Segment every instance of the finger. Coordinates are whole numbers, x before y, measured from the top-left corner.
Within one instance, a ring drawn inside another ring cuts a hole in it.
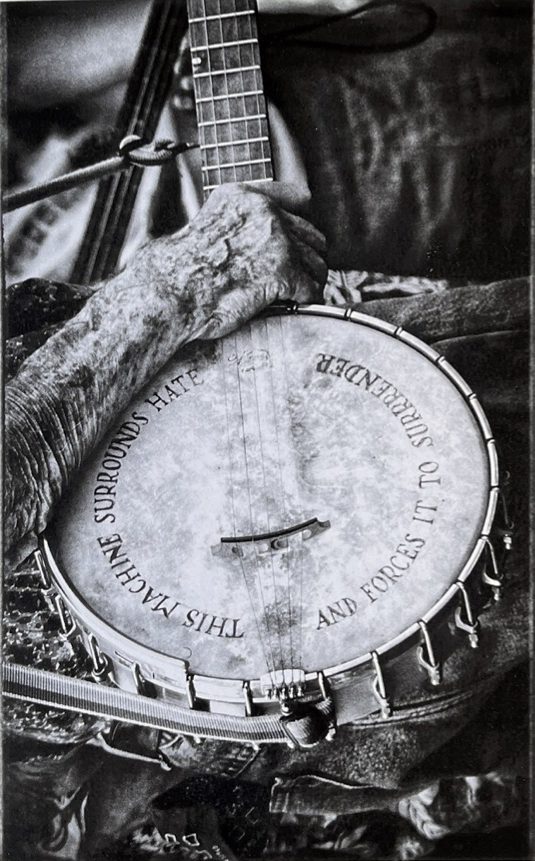
[[[289,227],[287,230],[292,243],[299,253],[300,259],[300,264],[307,274],[311,276],[321,288],[324,284],[327,277],[327,265],[323,256],[320,254],[311,246],[304,241],[301,236]]]
[[[288,212],[303,215],[307,214],[311,199],[311,195],[308,187],[286,182],[278,182],[274,181],[255,185],[244,183],[239,184],[249,191],[264,195]]]
[[[300,216],[285,212],[280,215],[288,230],[290,230],[293,236],[299,237],[301,241],[305,242],[320,255],[325,257],[327,250],[327,243],[324,234],[308,221]]]
[[[280,286],[284,289],[279,290],[279,299],[288,299],[303,303],[321,301],[323,292],[321,283],[301,269],[291,281]]]
[[[328,269],[324,259],[314,251],[304,248],[301,252],[301,258],[303,267],[308,274],[316,281],[319,288],[323,288],[327,279]]]
[[[231,333],[254,317],[275,300],[277,293],[278,284],[270,283],[265,290],[251,291],[251,287],[235,287],[230,293],[220,297],[217,308],[212,311],[203,327],[197,336],[202,339],[216,339]]]

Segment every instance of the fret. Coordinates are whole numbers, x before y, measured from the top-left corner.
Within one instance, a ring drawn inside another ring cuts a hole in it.
[[[228,93],[207,97],[198,98],[196,103],[209,103],[213,102],[258,95],[263,95],[263,90],[258,89],[255,90],[237,93]]]
[[[191,47],[191,51],[209,51],[215,49],[222,48],[226,48],[257,43],[257,39],[253,38],[251,39],[247,39],[237,40],[226,42],[221,42],[214,44],[208,44],[199,46]]]
[[[202,121],[198,123],[198,127],[204,127],[229,123],[246,122],[250,120],[266,120],[268,116],[264,113],[257,113],[259,114],[246,115],[228,118],[229,119],[218,119],[211,121]]]
[[[254,11],[255,7],[255,3],[250,0],[188,0],[188,10],[191,17],[219,17],[226,14],[233,15],[242,11]]]
[[[197,104],[197,112],[201,121],[207,121],[224,120],[234,116],[246,118],[251,114],[264,110],[264,104],[261,103],[262,97],[258,95],[248,96],[242,96],[240,98],[212,100],[207,101]],[[249,129],[242,134],[247,137],[250,133]]]
[[[192,59],[194,75],[194,80],[196,80],[196,74],[207,71],[213,72],[218,71],[228,71],[233,68],[241,67],[249,65],[256,65],[260,63],[259,48],[257,43],[250,43],[233,49],[219,48],[194,54]],[[200,58],[201,64],[195,64],[195,60]],[[254,74],[260,74],[258,71]]]
[[[249,184],[263,183],[272,181],[272,177],[261,177],[263,178],[249,179],[244,179],[243,181]],[[215,184],[213,185],[205,185],[204,187],[205,191],[209,191],[218,188],[220,184]]]
[[[200,144],[200,149],[202,150],[209,149],[217,147],[226,146],[234,146],[245,145],[267,141],[269,140],[268,136],[263,136],[259,137],[254,137],[246,139],[238,140],[233,140],[226,142],[208,143]]]
[[[265,158],[251,159],[240,161],[235,161],[224,164],[208,165],[204,165],[202,169],[205,171],[218,170],[228,168],[232,168],[264,163],[269,163],[272,159],[263,157]]]
[[[231,162],[235,163],[260,159],[268,158],[270,154],[270,148],[268,143],[262,140],[255,143],[251,143],[247,142],[239,144],[232,140],[223,141],[218,139],[202,150],[202,163],[207,166],[213,167]]]
[[[248,65],[250,66],[231,68],[225,69],[208,72],[200,72],[196,74],[196,78],[211,78],[216,76],[240,73],[256,70],[260,70],[260,64]]]
[[[208,185],[221,185],[228,182],[249,182],[264,179],[270,179],[266,174],[264,165],[250,165],[235,166],[222,168],[217,172],[207,173],[203,173],[203,189]]]
[[[234,18],[244,16],[250,16],[256,14],[251,10],[247,10],[245,11],[240,11],[234,12],[222,13],[218,15],[208,15],[189,19],[190,24],[203,22],[211,20],[218,20],[228,18]]]
[[[234,164],[243,163],[249,163],[257,160],[259,164],[264,158],[268,164],[270,152],[269,144],[264,141],[253,143],[246,142],[238,145],[232,140],[225,142],[217,141],[217,143],[202,151],[203,160],[203,164],[212,169],[222,165],[226,165],[231,162]]]
[[[199,77],[195,84],[195,89],[197,100],[215,97],[225,96],[230,94],[241,95],[255,91],[255,95],[259,95],[262,92],[260,72],[257,70],[245,71],[240,74],[232,74],[232,70],[228,69],[222,71],[222,73],[215,72],[213,78],[211,75]]]
[[[227,144],[232,144],[236,141],[242,141],[269,135],[267,118],[255,119],[251,116],[242,117],[210,124],[199,129],[201,143],[209,145],[216,144],[221,148],[221,154],[226,153],[223,149]],[[210,160],[215,151],[217,158],[217,151],[211,148],[201,150],[204,161]],[[263,146],[263,154],[268,154],[270,148],[269,141],[259,143],[252,143],[248,146],[254,147]],[[236,144],[236,150],[248,144]]]
[[[256,36],[251,25],[252,19],[243,20],[232,18],[224,20],[207,20],[194,23],[190,25],[191,43],[192,47],[198,47],[198,51],[193,53],[193,57],[198,57],[202,50],[206,53],[211,52],[210,60],[217,55],[219,50],[224,49],[228,54],[231,50],[250,51],[257,46]]]

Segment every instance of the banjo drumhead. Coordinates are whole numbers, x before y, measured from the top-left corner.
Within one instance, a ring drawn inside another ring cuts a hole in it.
[[[370,326],[327,316],[323,313],[261,318],[219,343],[189,346],[158,375],[115,424],[65,499],[57,516],[50,545],[68,591],[85,610],[88,627],[95,616],[134,643],[187,662],[192,673],[226,679],[257,679],[274,670],[294,668],[312,672],[353,661],[400,635],[431,609],[457,578],[475,546],[487,514],[490,484],[488,451],[478,420],[461,391],[430,359],[406,343]]]

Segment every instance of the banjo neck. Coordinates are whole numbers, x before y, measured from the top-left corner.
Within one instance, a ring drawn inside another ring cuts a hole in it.
[[[187,0],[188,9],[193,73],[200,146],[202,155],[202,177],[205,196],[221,184],[232,182],[264,183],[273,180],[273,171],[266,104],[261,71],[255,0]]]

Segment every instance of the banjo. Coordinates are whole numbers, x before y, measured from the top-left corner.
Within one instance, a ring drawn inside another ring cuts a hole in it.
[[[479,645],[479,614],[490,598],[499,598],[501,580],[490,535],[499,496],[496,448],[489,425],[474,392],[442,356],[406,331],[352,310],[293,304],[272,309],[223,341],[191,344],[167,365],[116,422],[65,499],[36,556],[47,598],[60,614],[66,639],[81,638],[92,659],[96,685],[8,664],[4,671],[7,695],[194,736],[306,748],[333,737],[338,726],[378,711],[386,721],[417,676],[429,692],[447,675],[447,657],[456,649]],[[205,193],[227,181],[270,182],[273,176],[253,0],[188,0],[192,57]]]

